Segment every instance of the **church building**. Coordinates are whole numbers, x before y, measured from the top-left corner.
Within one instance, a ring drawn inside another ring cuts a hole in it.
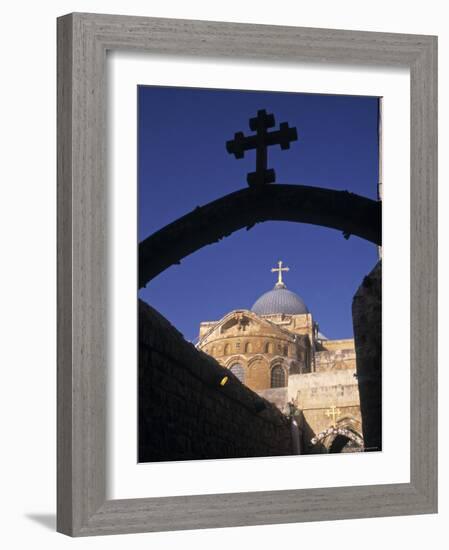
[[[318,324],[301,297],[287,288],[282,275],[289,270],[281,261],[271,271],[277,274],[277,281],[273,289],[260,296],[250,310],[242,309],[231,311],[218,321],[206,321],[201,323],[197,348],[208,354],[229,370],[246,386],[275,405],[284,413],[295,419],[300,429],[302,440],[302,453],[350,452],[363,450],[363,442],[359,395],[356,374],[356,358],[353,338],[334,340],[328,339],[320,332]]]

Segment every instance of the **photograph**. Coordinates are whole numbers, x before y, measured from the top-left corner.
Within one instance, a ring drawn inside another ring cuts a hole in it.
[[[57,531],[73,537],[171,531],[251,528],[302,523],[300,539],[316,545],[316,522],[320,522],[320,540],[347,539],[346,528],[335,538],[336,525],[349,520],[413,516],[408,533],[413,533],[414,516],[438,512],[438,239],[437,148],[438,35],[421,11],[415,29],[404,15],[391,19],[391,10],[372,10],[352,26],[342,24],[340,7],[335,19],[309,21],[302,13],[277,9],[245,19],[242,3],[233,16],[131,14],[73,12],[57,17],[57,202],[57,324],[57,423]],[[368,537],[362,520],[356,538],[379,546],[378,537]],[[22,415],[29,425],[29,408]]]
[[[381,298],[382,97],[141,85],[137,87],[138,199],[138,411],[138,463],[152,462],[382,451],[381,362]]]

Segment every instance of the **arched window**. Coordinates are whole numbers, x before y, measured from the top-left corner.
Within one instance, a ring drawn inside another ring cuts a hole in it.
[[[245,345],[245,353],[251,353],[252,351],[252,344],[248,342]]]
[[[224,347],[224,355],[229,355],[230,353],[230,344],[226,344]]]
[[[284,356],[288,356],[288,345],[284,345],[283,350],[283,354]]]
[[[267,342],[264,349],[265,353],[273,353],[273,344],[269,342]]]
[[[284,368],[279,365],[277,365],[272,368],[271,373],[271,386],[272,388],[276,388],[285,387],[286,385],[285,373]]]
[[[243,384],[244,380],[244,370],[241,364],[234,364],[230,369],[230,370]]]

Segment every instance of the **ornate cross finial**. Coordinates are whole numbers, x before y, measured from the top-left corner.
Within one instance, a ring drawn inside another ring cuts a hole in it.
[[[271,272],[278,272],[278,280],[275,286],[275,288],[286,288],[286,287],[282,279],[282,272],[288,272],[290,268],[286,267],[281,267],[283,266],[283,262],[282,261],[278,261],[278,266],[277,268],[273,268],[272,267]]]
[[[327,412],[325,413],[328,418],[331,418],[332,416],[332,424],[334,427],[336,419],[341,413],[341,412],[337,407],[333,406],[329,409],[325,411]]]
[[[280,145],[281,149],[285,150],[290,148],[290,142],[297,141],[298,137],[296,128],[290,128],[287,122],[280,123],[279,130],[270,132],[266,130],[275,126],[274,114],[269,114],[264,110],[259,110],[256,117],[249,119],[249,128],[257,133],[245,137],[242,131],[235,133],[234,139],[226,142],[226,148],[229,154],[234,154],[237,159],[243,158],[246,150],[256,149],[256,171],[248,174],[247,179],[249,186],[266,184],[275,182],[275,171],[272,169],[267,169],[267,147],[273,145]]]

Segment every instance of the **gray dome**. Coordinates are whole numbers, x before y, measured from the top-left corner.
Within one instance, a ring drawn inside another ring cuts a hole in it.
[[[263,294],[254,304],[251,309],[251,311],[259,315],[266,315],[283,313],[291,315],[304,314],[308,313],[307,307],[301,297],[289,290],[285,288],[285,286],[276,285],[274,289]]]

